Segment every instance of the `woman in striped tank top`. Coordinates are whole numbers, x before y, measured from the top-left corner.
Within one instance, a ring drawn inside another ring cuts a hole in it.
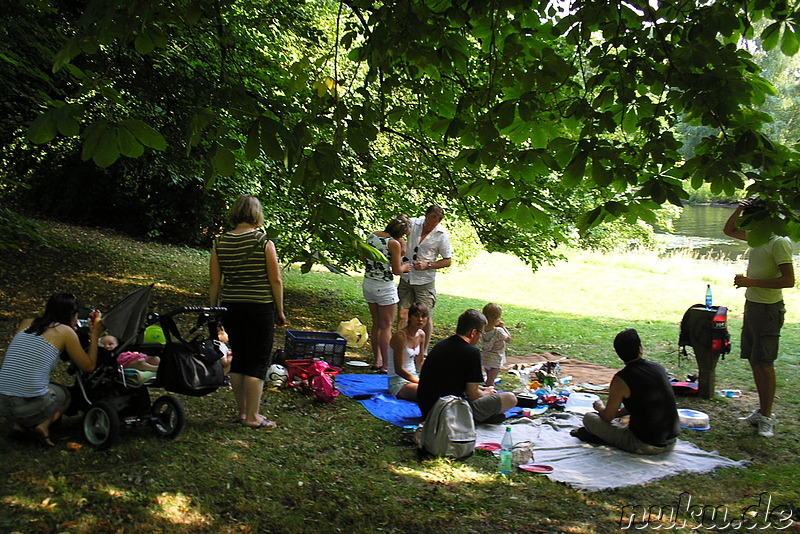
[[[52,296],[48,301],[43,316],[23,321],[20,325],[20,330],[13,338],[7,350],[0,372],[0,415],[13,423],[16,431],[31,430],[44,446],[55,446],[49,437],[49,425],[60,417],[69,405],[70,395],[66,388],[49,381],[50,373],[56,368],[60,353],[64,350],[79,369],[89,372],[96,367],[99,337],[103,330],[102,322],[98,319],[92,323],[88,353],[82,347],[76,332],[78,305],[75,295],[60,293]]]
[[[219,237],[212,250],[210,265],[210,305],[227,307],[223,322],[228,335],[232,354],[230,378],[238,410],[238,421],[245,426],[253,428],[274,428],[276,424],[259,413],[265,375],[269,364],[274,338],[274,325],[283,326],[286,321],[283,308],[283,284],[274,244],[258,228],[264,224],[263,208],[259,200],[249,195],[242,195],[232,207],[231,221],[235,228]]]

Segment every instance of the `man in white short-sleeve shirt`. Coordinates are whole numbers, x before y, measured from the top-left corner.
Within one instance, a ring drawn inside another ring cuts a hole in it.
[[[408,321],[408,309],[414,302],[425,304],[430,309],[430,316],[424,328],[425,340],[421,353],[427,355],[433,324],[433,311],[437,298],[435,283],[436,270],[447,267],[451,265],[452,250],[449,235],[440,223],[444,216],[444,211],[440,206],[432,205],[426,211],[425,217],[411,218],[412,227],[409,235],[406,256],[412,264],[410,272],[402,274],[398,289],[399,299],[399,321],[398,328],[403,328]]]

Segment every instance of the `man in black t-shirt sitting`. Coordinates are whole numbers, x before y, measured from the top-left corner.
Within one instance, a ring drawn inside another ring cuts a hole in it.
[[[607,406],[600,399],[593,404],[596,411],[585,414],[583,421],[585,429],[574,430],[572,434],[585,441],[596,442],[596,438],[611,445],[635,454],[651,455],[667,452],[673,449],[680,430],[680,423],[673,390],[663,366],[642,358],[643,348],[637,330],[628,329],[619,333],[614,340],[614,347],[618,355],[625,363],[625,367],[615,374],[611,382]],[[629,414],[630,420],[627,426],[615,423],[614,419]],[[624,408],[619,408],[624,401]]]
[[[437,343],[429,353],[420,372],[417,398],[423,417],[427,417],[428,413],[439,398],[450,395],[465,397],[471,405],[475,422],[493,422],[497,419],[501,421],[505,412],[517,405],[514,393],[498,393],[495,388],[482,386],[484,380],[482,375],[480,350],[475,346],[480,340],[487,321],[484,315],[476,310],[470,309],[461,314],[458,319],[456,334]]]

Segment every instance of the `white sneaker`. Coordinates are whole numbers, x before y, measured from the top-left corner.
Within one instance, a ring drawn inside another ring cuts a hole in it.
[[[758,429],[758,435],[764,437],[774,437],[775,419],[773,416],[772,418],[761,416],[759,413],[759,417],[757,425]]]
[[[757,409],[747,416],[739,418],[740,421],[746,422],[755,428],[759,425],[759,421],[762,417],[758,409]]]

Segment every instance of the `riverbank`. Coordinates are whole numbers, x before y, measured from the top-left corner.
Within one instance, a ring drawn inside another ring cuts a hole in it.
[[[618,367],[609,342],[615,332],[632,325],[642,333],[648,355],[680,376],[695,370],[692,362],[677,357],[678,322],[685,308],[703,299],[706,283],[712,283],[716,303],[730,305],[734,353],[718,365],[718,386],[744,390],[743,398],[679,399],[679,406],[703,411],[711,417],[710,431],[683,431],[681,438],[736,460],[751,459],[749,468],[669,478],[642,486],[588,494],[521,470],[507,477],[496,473],[496,458],[482,451],[463,461],[419,460],[414,449],[401,440],[401,430],[368,415],[361,405],[343,396],[326,406],[295,390],[268,390],[264,396],[263,413],[278,422],[278,430],[249,430],[235,424],[234,400],[228,388],[202,398],[180,397],[188,413],[186,429],[176,441],[160,441],[146,428],[126,430],[119,444],[109,451],[94,451],[82,441],[79,418],[68,418],[58,431],[56,450],[42,450],[34,442],[12,439],[9,427],[0,428],[5,460],[0,468],[3,480],[0,532],[237,532],[242,533],[361,532],[565,532],[587,534],[619,532],[622,509],[632,504],[677,502],[681,495],[691,496],[691,501],[743,512],[759,502],[759,495],[766,491],[774,505],[800,502],[796,479],[800,472],[795,452],[800,426],[794,416],[800,408],[797,380],[800,313],[797,290],[787,291],[788,315],[778,367],[777,434],[771,441],[760,438],[737,418],[754,408],[752,380],[745,365],[735,357],[742,294],[729,283],[739,264],[649,253],[596,254],[567,251],[568,260],[533,272],[519,260],[502,255],[482,254],[463,269],[443,270],[437,275],[440,301],[436,308],[436,339],[449,335],[459,312],[491,301],[500,302],[515,339],[508,349],[517,353],[548,351]],[[57,250],[32,249],[7,253],[4,259],[11,268],[0,271],[0,322],[4,347],[17,321],[38,309],[54,290],[74,290],[87,304],[108,307],[134,288],[154,282],[153,310],[206,303],[208,253],[135,240],[97,230],[53,224],[46,231]],[[361,295],[360,278],[291,269],[284,272],[289,329],[334,330],[339,321],[359,316],[366,323],[370,317]],[[348,351],[347,358],[368,359],[369,348]],[[504,388],[515,385],[511,375],[503,374]],[[66,383],[72,378],[64,372],[58,377]]]

